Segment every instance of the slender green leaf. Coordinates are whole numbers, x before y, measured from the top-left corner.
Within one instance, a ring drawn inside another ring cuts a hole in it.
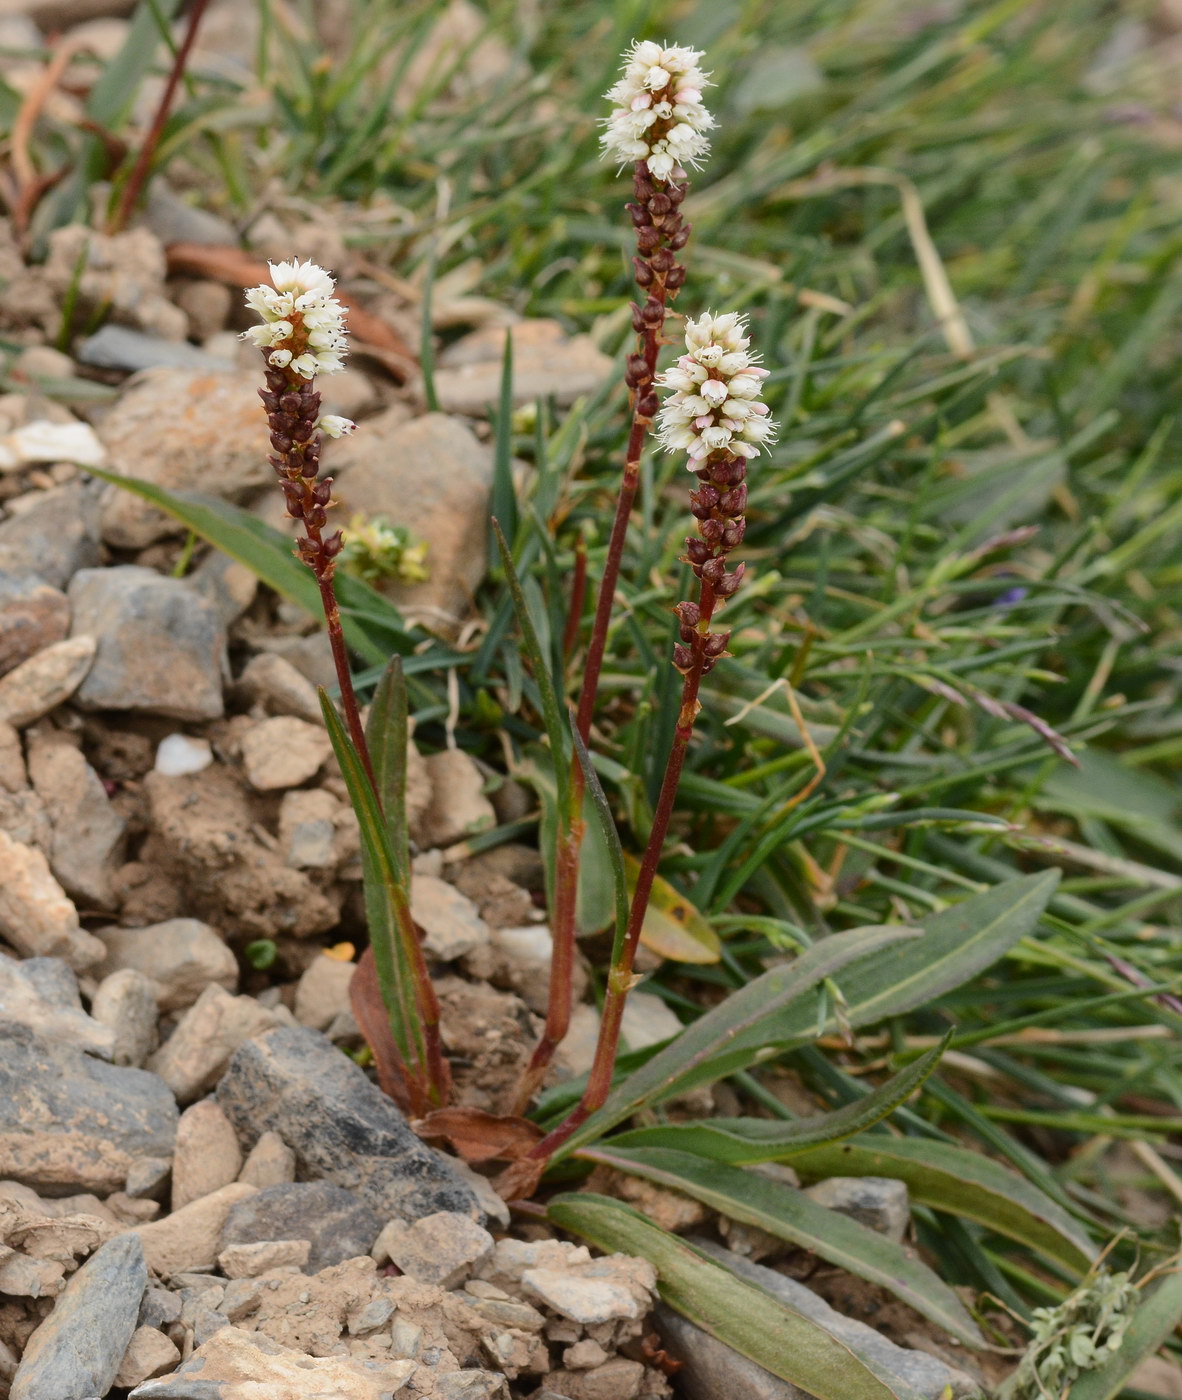
[[[613,925],[617,908],[611,855],[589,789],[583,799],[584,838],[580,852],[576,905],[576,933],[580,936],[598,933]],[[517,769],[517,776],[534,788],[539,800],[540,813],[538,842],[545,873],[548,907],[553,907],[556,843],[559,821],[558,802],[551,751],[539,744],[528,749],[528,760]]]
[[[701,1084],[713,1082],[759,1058],[763,1029],[779,1009],[790,1007],[826,978],[867,954],[918,937],[918,931],[903,927],[875,926],[838,933],[809,949],[789,965],[773,968],[736,992],[684,1030],[682,1034],[614,1089],[606,1104],[569,1139],[561,1151],[563,1155],[595,1139],[642,1108]]]
[[[582,1193],[559,1196],[550,1202],[547,1213],[553,1224],[582,1236],[605,1250],[620,1251],[648,1259],[657,1270],[659,1291],[664,1302],[710,1334],[771,1372],[823,1400],[914,1400],[915,1392],[898,1380],[887,1381],[851,1349],[813,1321],[789,1307],[763,1289],[740,1278],[686,1242],[658,1228],[637,1211],[605,1197]]]
[[[502,368],[495,425],[492,496],[491,501],[492,515],[510,541],[517,541],[518,511],[512,471],[513,415],[513,340],[511,330],[506,329],[502,361]]]
[[[492,522],[524,648],[539,692],[544,724],[553,756],[553,768],[559,823],[565,823],[568,818],[569,790],[569,749],[566,738],[567,730],[551,671],[541,647],[525,598],[509,546],[498,521],[495,517]]]
[[[914,1255],[871,1228],[816,1203],[800,1191],[757,1173],[671,1149],[655,1148],[599,1148],[592,1154],[595,1160],[693,1197],[730,1218],[758,1227],[886,1289],[967,1345],[982,1348],[986,1341],[953,1290]]]
[[[1071,1400],[1116,1400],[1140,1364],[1155,1353],[1171,1336],[1182,1321],[1182,1270],[1167,1274],[1146,1288],[1128,1325],[1120,1347],[1104,1365],[1079,1377],[1071,1386]]]
[[[1081,1226],[1037,1188],[983,1154],[956,1145],[919,1138],[891,1138],[871,1136],[827,1146],[784,1152],[776,1160],[789,1160],[802,1179],[813,1180],[831,1176],[888,1176],[905,1181],[913,1201],[962,1216],[1056,1259],[1077,1273],[1089,1265],[1097,1252]]]
[[[324,720],[359,824],[365,902],[374,962],[395,1043],[406,1065],[423,1067],[426,1063],[425,1046],[418,1014],[412,960],[405,941],[416,936],[409,911],[407,888],[397,879],[396,862],[387,826],[369,778],[346,730],[323,687],[319,693]]]
[[[625,868],[625,859],[616,826],[606,794],[577,726],[574,710],[568,712],[572,742],[584,778],[587,794],[590,798],[610,864],[612,879],[615,922],[611,960],[613,966],[618,964],[623,955],[630,912],[629,890]]]
[[[401,656],[394,655],[375,689],[366,724],[366,738],[377,786],[379,800],[384,813],[396,864],[396,874],[401,884],[409,888],[410,876],[409,840],[406,815],[407,751],[409,742],[408,697]]]
[[[869,1129],[901,1106],[934,1070],[948,1041],[942,1042],[871,1093],[834,1111],[792,1121],[749,1118],[719,1118],[691,1122],[662,1124],[630,1130],[609,1140],[605,1147],[613,1151],[620,1147],[669,1147],[737,1166],[779,1159],[793,1151],[834,1142]]]

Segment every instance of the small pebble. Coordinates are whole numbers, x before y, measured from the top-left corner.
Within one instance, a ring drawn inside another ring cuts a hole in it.
[[[154,771],[169,777],[183,776],[199,772],[210,765],[214,759],[212,749],[208,740],[192,737],[179,732],[167,736],[161,741],[157,749]]]

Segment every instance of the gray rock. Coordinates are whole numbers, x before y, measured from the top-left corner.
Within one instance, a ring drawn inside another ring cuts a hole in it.
[[[805,1194],[817,1203],[855,1220],[899,1243],[903,1240],[910,1219],[908,1190],[905,1183],[897,1179],[867,1176],[857,1178],[833,1177],[818,1182],[805,1190]]]
[[[310,1274],[352,1258],[368,1254],[383,1225],[380,1215],[358,1196],[325,1180],[268,1186],[232,1208],[222,1229],[220,1251],[236,1245],[289,1240],[307,1241],[312,1249],[303,1271]]]
[[[266,422],[254,379],[231,370],[153,369],[134,379],[103,421],[100,432],[113,472],[134,476],[170,490],[196,489],[235,500],[275,479],[266,457]],[[121,548],[139,548],[184,530],[174,518],[112,484],[102,498],[101,532],[105,542]]]
[[[158,178],[150,183],[145,212],[145,221],[148,227],[164,245],[183,242],[207,245],[238,245],[239,232],[232,223],[177,196]]]
[[[234,992],[238,984],[238,965],[232,951],[212,927],[196,919],[178,918],[139,928],[108,927],[99,929],[97,936],[105,946],[106,956],[95,972],[101,976],[130,967],[148,977],[154,985],[160,1011],[174,1011],[191,1006],[209,985],[215,984]]]
[[[67,963],[58,958],[32,958],[21,962],[0,954],[0,1020],[22,1025],[52,1040],[109,1060],[113,1058],[116,1036],[113,1030],[93,1019],[83,1011],[76,976]]]
[[[444,411],[482,416],[499,398],[505,336],[511,333],[513,346],[512,398],[515,406],[553,397],[560,406],[569,405],[582,395],[593,393],[614,370],[613,359],[597,348],[589,335],[568,338],[559,322],[547,319],[530,319],[506,326],[486,326],[457,340],[440,355],[434,381],[439,402]]]
[[[158,1077],[138,1069],[110,1065],[43,1038],[20,1026],[0,1024],[0,1177],[19,1181],[48,1196],[85,1192],[107,1194],[121,1189],[133,1160],[142,1156],[172,1157],[178,1114],[172,1094]]]
[[[99,534],[99,505],[97,491],[91,483],[75,482],[40,494],[30,507],[0,523],[0,569],[19,575],[35,574],[52,586],[64,588],[76,571],[98,565],[101,557]]]
[[[233,368],[232,363],[220,357],[211,355],[186,341],[170,340],[118,325],[108,324],[82,342],[77,351],[78,358],[82,363],[99,368],[139,371],[164,368],[185,370],[222,372]]]
[[[70,610],[65,594],[34,575],[17,575],[0,570],[0,675],[6,673],[47,646],[64,638],[68,633]]]
[[[468,1215],[440,1211],[409,1224],[401,1220],[392,1220],[384,1227],[373,1246],[374,1257],[380,1263],[391,1259],[403,1273],[450,1291],[470,1275],[493,1251],[493,1237]]]
[[[80,751],[63,736],[52,736],[30,743],[28,769],[33,788],[43,800],[53,828],[50,862],[52,871],[67,893],[86,909],[110,909],[114,902],[113,878],[122,858],[126,823],[112,805],[102,781]]]
[[[81,570],[71,582],[68,594],[73,611],[73,633],[95,636],[98,645],[94,663],[75,696],[79,707],[94,710],[124,710],[162,715],[188,722],[218,718],[223,714],[222,677],[225,666],[225,631],[212,603],[181,580],[164,577],[149,569],[133,565],[113,568]]]
[[[302,1027],[282,1027],[246,1043],[236,1052],[217,1089],[217,1098],[241,1137],[251,1144],[264,1130],[273,1129],[295,1150],[302,1176],[324,1178],[355,1193],[387,1219],[393,1216],[412,1221],[441,1210],[466,1213],[484,1223],[484,1215],[471,1188],[460,1178],[443,1155],[426,1146],[412,1131],[395,1104],[322,1034]]]
[[[188,577],[190,584],[201,592],[213,605],[224,626],[228,628],[240,618],[253,601],[258,589],[258,578],[249,568],[217,550],[212,550]]]
[[[327,458],[343,505],[342,520],[355,511],[408,527],[414,536],[426,543],[429,580],[416,585],[384,584],[382,590],[408,609],[422,613],[440,612],[452,618],[464,614],[487,566],[488,514],[492,480],[492,454],[464,424],[443,414],[431,413],[411,422],[386,414],[364,421],[355,433],[335,444]]]
[[[105,977],[97,988],[92,999],[91,1013],[95,1021],[110,1029],[114,1038],[112,1060],[116,1065],[141,1066],[157,1045],[157,1003],[155,986],[149,978],[132,968],[123,968]]]
[[[10,1400],[81,1400],[106,1394],[113,1382],[136,1327],[140,1306],[148,1281],[143,1249],[139,1238],[129,1233],[106,1242],[71,1279],[48,1318],[31,1335],[10,1390]]]
[[[780,1300],[828,1330],[882,1376],[901,1380],[928,1400],[965,1400],[981,1393],[972,1378],[927,1353],[900,1347],[872,1328],[840,1314],[806,1286],[771,1269],[742,1258],[710,1241],[696,1238],[691,1242],[741,1277],[766,1289]],[[658,1326],[674,1354],[687,1363],[680,1375],[688,1400],[713,1400],[724,1393],[731,1400],[812,1400],[807,1392],[773,1375],[662,1305],[656,1315]]]

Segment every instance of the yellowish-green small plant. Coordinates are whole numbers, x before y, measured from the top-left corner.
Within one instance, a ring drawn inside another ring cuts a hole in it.
[[[430,576],[426,565],[428,545],[424,542],[416,541],[408,528],[391,522],[383,516],[368,517],[361,513],[355,513],[342,533],[344,541],[340,559],[344,571],[372,585],[391,580],[409,584],[425,582]]]

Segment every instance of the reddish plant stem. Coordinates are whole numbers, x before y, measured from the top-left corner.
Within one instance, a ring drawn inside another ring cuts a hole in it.
[[[544,1162],[606,1101],[611,1088],[627,996],[632,984],[635,957],[645,916],[675,804],[676,795],[699,706],[698,696],[707,658],[704,647],[698,645],[692,667],[685,673],[679,715],[649,835],[631,902],[623,954],[610,970],[595,1055],[582,1098],[570,1115],[531,1150],[528,1157]],[[716,601],[713,586],[704,578],[700,584],[701,635],[705,639]]]
[[[682,171],[671,182],[655,182],[644,162],[637,162],[634,180],[635,202],[627,207],[637,231],[636,282],[646,293],[644,306],[633,304],[633,325],[638,337],[636,352],[628,358],[625,377],[630,393],[632,414],[624,465],[584,669],[575,722],[584,744],[588,744],[628,526],[639,485],[642,450],[659,406],[653,384],[669,300],[684,282],[685,270],[673,256],[684,247],[690,233],[679,212],[688,187]],[[517,1112],[525,1112],[569,1026],[573,997],[578,877],[585,824],[582,818],[585,778],[577,756],[572,755],[568,780],[569,806],[566,814],[560,813],[552,922],[553,952],[546,1025],[517,1094]],[[573,598],[566,631],[568,653],[576,637],[582,597]]]
[[[579,624],[582,614],[586,594],[587,572],[587,555],[585,541],[581,535],[576,541],[568,614],[564,630],[562,647],[564,661],[568,662],[573,655],[578,638]]]
[[[122,192],[117,209],[109,222],[108,232],[120,233],[126,226],[141,194],[166,123],[179,85],[209,0],[194,0],[184,38],[176,53],[152,123]]]

